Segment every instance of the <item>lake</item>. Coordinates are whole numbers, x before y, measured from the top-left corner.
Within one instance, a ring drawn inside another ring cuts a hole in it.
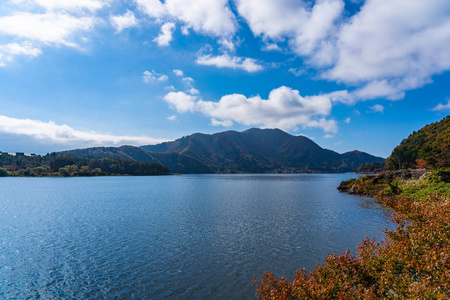
[[[224,299],[255,299],[255,289],[251,281],[270,269],[276,276],[286,275],[290,279],[299,268],[313,269],[316,264],[321,264],[328,253],[341,253],[348,249],[354,252],[358,243],[367,236],[382,240],[384,228],[393,228],[381,206],[373,199],[339,193],[336,188],[342,180],[357,176],[353,174],[271,174],[267,175],[196,175],[136,177],[48,178],[0,178],[0,299],[7,299]]]

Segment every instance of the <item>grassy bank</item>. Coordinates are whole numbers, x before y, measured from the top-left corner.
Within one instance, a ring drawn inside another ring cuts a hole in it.
[[[360,244],[356,256],[347,252],[341,255],[329,255],[323,265],[308,273],[300,269],[291,282],[284,278],[278,279],[269,272],[263,275],[261,281],[254,281],[257,285],[257,295],[259,299],[450,299],[450,184],[447,176],[450,172],[441,170],[407,179],[397,176],[367,176],[341,183],[341,190],[351,190],[354,194],[375,195],[386,205],[394,210],[391,220],[397,224],[396,229],[385,232],[387,237],[382,242],[366,239]]]

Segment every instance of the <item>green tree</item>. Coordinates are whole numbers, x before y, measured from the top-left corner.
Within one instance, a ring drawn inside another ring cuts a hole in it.
[[[0,177],[7,177],[8,175],[8,173],[6,169],[4,168],[0,168]]]

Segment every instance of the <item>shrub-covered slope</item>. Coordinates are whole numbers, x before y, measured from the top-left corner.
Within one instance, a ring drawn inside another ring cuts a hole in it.
[[[446,167],[450,167],[450,116],[448,116],[438,122],[427,125],[418,131],[413,133],[406,139],[401,142],[393,151],[390,157],[387,158],[386,164],[389,169],[394,169],[415,168],[413,167],[421,168],[426,167],[432,169]]]

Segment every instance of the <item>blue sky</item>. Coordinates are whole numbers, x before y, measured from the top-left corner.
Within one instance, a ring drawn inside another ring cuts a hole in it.
[[[450,2],[446,0],[372,0],[364,1],[322,0],[316,1],[294,0],[57,0],[6,0],[0,7],[0,150],[45,153],[54,151],[93,146],[144,145],[174,139],[197,132],[212,133],[228,130],[241,131],[253,127],[282,129],[294,135],[300,134],[311,138],[321,146],[341,153],[356,149],[385,157],[409,134],[429,123],[439,121],[450,112]]]

